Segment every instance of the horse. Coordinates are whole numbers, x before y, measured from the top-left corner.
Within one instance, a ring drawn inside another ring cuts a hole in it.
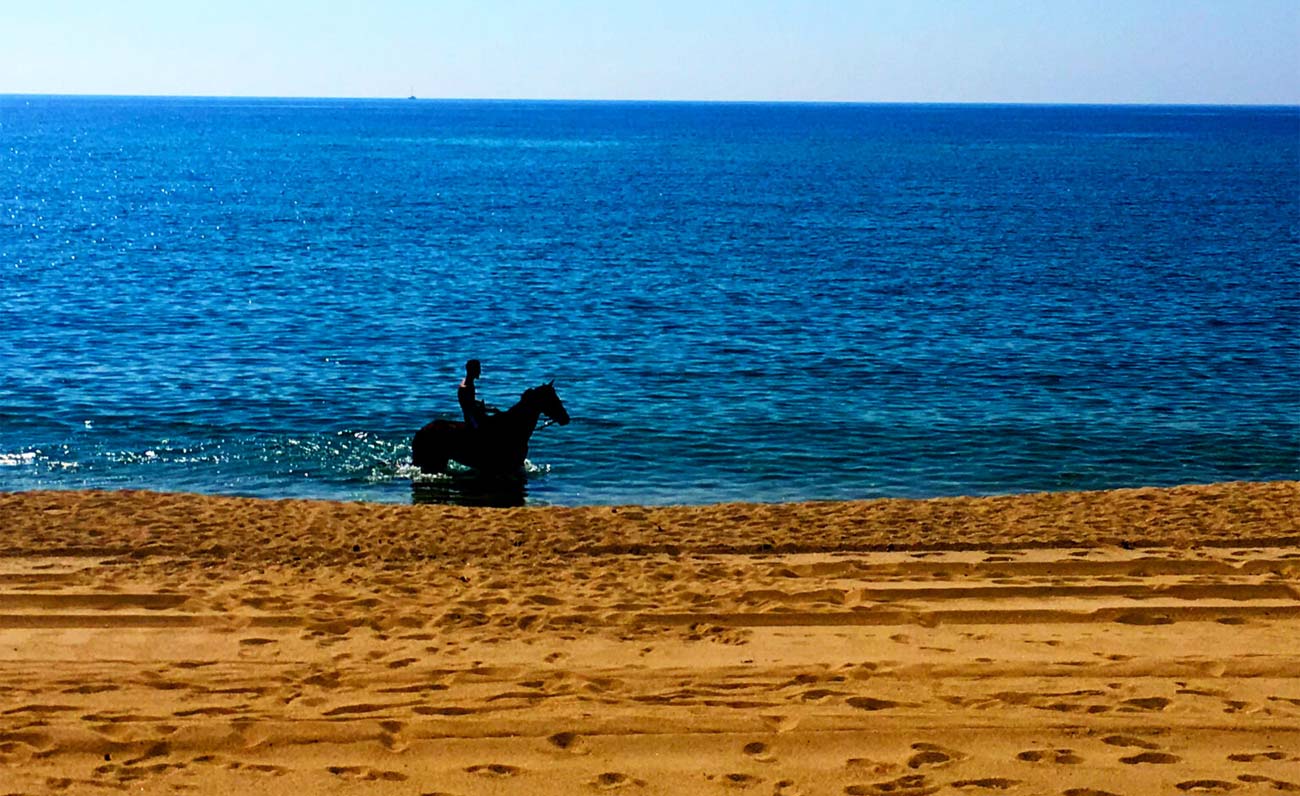
[[[464,422],[436,419],[417,431],[412,441],[412,463],[423,472],[433,474],[448,472],[448,461],[453,460],[482,474],[492,476],[522,476],[530,439],[542,414],[562,427],[571,421],[555,390],[552,381],[526,390],[516,404],[504,412],[485,418],[476,429]]]

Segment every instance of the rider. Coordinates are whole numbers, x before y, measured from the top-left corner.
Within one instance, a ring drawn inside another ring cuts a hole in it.
[[[471,429],[479,429],[490,413],[498,411],[488,406],[476,397],[475,380],[481,376],[481,365],[477,359],[469,359],[465,365],[466,375],[458,387],[458,400],[467,424]]]

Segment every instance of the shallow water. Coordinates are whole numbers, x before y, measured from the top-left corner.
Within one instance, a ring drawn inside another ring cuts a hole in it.
[[[130,487],[260,495],[411,501],[410,435],[432,417],[457,415],[455,389],[466,357],[484,360],[483,397],[505,408],[526,388],[552,378],[575,422],[536,433],[525,495],[535,503],[662,503],[947,495],[1300,477],[1300,108],[869,106],[0,97],[0,489]]]

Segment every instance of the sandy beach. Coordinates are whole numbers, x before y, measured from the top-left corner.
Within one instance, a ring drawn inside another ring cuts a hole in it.
[[[1035,794],[1278,793],[1300,788],[1300,481],[977,498],[655,508],[627,507],[485,509],[225,498],[141,492],[34,492],[0,494],[0,793],[735,794]]]

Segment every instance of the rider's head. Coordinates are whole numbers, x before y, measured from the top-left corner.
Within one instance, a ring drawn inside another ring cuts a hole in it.
[[[479,360],[475,359],[469,359],[465,365],[467,378],[476,379],[481,375],[481,368]]]

